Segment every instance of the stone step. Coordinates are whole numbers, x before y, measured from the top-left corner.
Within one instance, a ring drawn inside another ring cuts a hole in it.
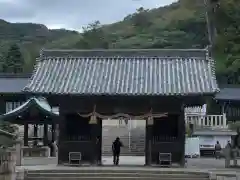
[[[106,179],[110,180],[119,179],[119,180],[123,179],[127,180],[134,179],[149,180],[147,179],[156,180],[190,180],[206,180],[210,179],[208,173],[192,172],[184,172],[162,171],[151,171],[131,170],[38,170],[34,171],[29,171],[26,176],[25,180],[65,180],[69,179],[76,180],[84,180],[82,179],[95,180],[99,179],[103,180]]]
[[[104,180],[108,179],[109,180],[116,180],[114,179],[123,180],[130,180],[134,179],[149,180],[149,179],[154,180],[209,180],[209,178],[204,178],[196,177],[198,178],[192,177],[187,177],[189,178],[181,177],[163,177],[159,176],[155,177],[150,176],[146,177],[137,177],[133,176],[119,177],[113,177],[97,176],[93,176],[83,177],[79,176],[71,177],[66,176],[64,177],[44,177],[40,176],[38,177],[28,177],[24,179],[27,180],[65,180],[69,179],[76,180],[84,180],[86,179],[91,180],[95,180],[99,179]]]
[[[73,173],[69,172],[61,173],[63,172],[55,173],[45,173],[41,172],[43,173],[28,173],[28,177],[61,177],[65,176],[70,177],[89,177],[89,176],[93,177],[97,176],[102,177],[140,177],[150,177],[148,176],[155,177],[160,177],[158,176],[165,177],[175,177],[188,178],[190,177],[195,179],[196,178],[204,178],[209,177],[205,175],[193,174],[164,174],[144,172],[135,173],[133,172],[90,172],[92,173],[85,172]]]
[[[209,178],[194,178],[194,179],[190,177],[191,178],[185,178],[173,177],[169,178],[161,177],[130,177],[100,177],[102,176],[95,177],[97,176],[93,177],[89,176],[90,177],[28,177],[24,179],[27,180],[69,180],[67,179],[76,180],[117,180],[115,179],[122,180],[131,180],[135,179],[146,180],[152,179],[150,180],[209,180]]]
[[[64,180],[71,179],[75,180],[82,179],[89,179],[87,180],[96,179],[102,179],[102,180],[106,179],[110,180],[119,179],[119,180],[123,179],[128,180],[132,179],[136,179],[149,180],[147,179],[155,180],[159,179],[166,180],[208,180],[209,176],[206,174],[187,174],[183,173],[173,174],[168,174],[153,172],[90,172],[77,172],[68,172],[54,173],[48,172],[50,173],[38,172],[31,172],[27,174],[27,176],[26,180],[35,180],[39,179],[44,180]]]
[[[29,174],[38,173],[135,173],[142,174],[140,173],[147,174],[153,174],[151,173],[158,174],[169,174],[194,175],[200,175],[209,176],[209,173],[204,171],[198,171],[185,169],[171,168],[148,167],[134,167],[114,166],[108,167],[103,166],[99,167],[100,166],[87,167],[81,166],[83,167],[75,167],[59,166],[59,170],[58,168],[50,169],[42,169],[36,170],[30,169],[26,172]]]

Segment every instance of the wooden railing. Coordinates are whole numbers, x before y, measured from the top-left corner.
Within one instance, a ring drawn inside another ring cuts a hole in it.
[[[16,153],[14,152],[10,152],[11,151],[7,152],[0,152],[0,175],[6,174],[10,174],[15,173],[16,161]]]
[[[186,124],[194,124],[192,125],[196,128],[202,128],[207,127],[216,128],[227,129],[228,127],[227,121],[226,114],[222,114],[224,115],[185,115],[185,120]]]

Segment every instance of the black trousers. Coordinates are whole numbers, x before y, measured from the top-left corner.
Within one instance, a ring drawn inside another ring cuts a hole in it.
[[[119,164],[119,160],[120,152],[113,152],[113,161],[114,165],[118,165]]]

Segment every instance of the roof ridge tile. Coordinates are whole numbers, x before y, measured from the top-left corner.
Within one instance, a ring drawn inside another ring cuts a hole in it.
[[[46,50],[41,50],[40,56],[41,58],[48,57],[54,57],[58,56],[63,57],[82,57],[80,56],[89,57],[101,57],[114,56],[118,57],[118,56],[122,57],[135,56],[140,57],[138,56],[149,57],[153,56],[160,57],[168,57],[166,56],[173,57],[206,57],[206,49],[109,49],[105,50],[101,49],[101,50],[97,49],[85,50],[73,50],[75,49],[70,50],[66,50],[50,49],[51,50],[44,49]]]

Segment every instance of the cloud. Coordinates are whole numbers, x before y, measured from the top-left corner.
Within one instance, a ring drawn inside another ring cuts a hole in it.
[[[115,0],[114,0],[0,0],[0,18],[12,22],[29,22],[45,24],[50,28],[55,28],[80,29],[84,26],[96,20],[98,20],[103,24],[113,23],[122,19],[129,14],[135,12],[136,9],[140,7],[149,8],[154,8],[172,3],[177,0]]]

